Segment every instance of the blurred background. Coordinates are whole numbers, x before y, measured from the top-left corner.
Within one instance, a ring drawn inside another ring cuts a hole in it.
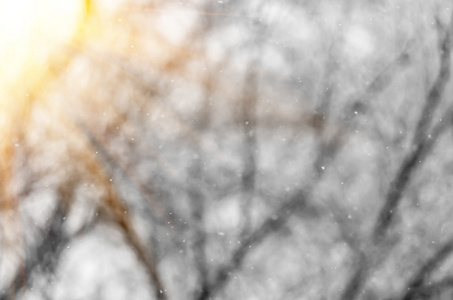
[[[453,106],[450,70],[453,27],[451,1],[391,0],[282,0],[278,1],[196,0],[189,1],[119,0],[5,0],[0,6],[0,299],[348,299],[452,299],[453,203]]]

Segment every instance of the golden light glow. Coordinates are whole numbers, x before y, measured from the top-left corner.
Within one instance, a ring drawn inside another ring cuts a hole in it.
[[[15,95],[24,94],[31,92],[26,90],[34,87],[33,81],[43,77],[49,59],[58,54],[62,45],[70,42],[81,25],[83,9],[83,2],[79,0],[3,0],[0,4],[0,101],[3,105],[14,100]]]

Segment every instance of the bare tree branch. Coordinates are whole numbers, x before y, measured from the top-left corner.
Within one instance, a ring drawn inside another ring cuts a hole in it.
[[[99,159],[94,155],[95,151],[89,136],[87,136],[80,124],[72,119],[62,119],[61,122],[65,124],[66,128],[71,131],[74,135],[79,135],[81,140],[87,141],[82,150],[73,153],[74,158],[84,167],[85,171],[95,179],[97,186],[103,190],[104,194],[100,200],[100,207],[105,213],[122,231],[128,243],[134,251],[140,261],[142,262],[147,273],[151,284],[154,288],[156,298],[160,300],[167,300],[167,294],[158,271],[156,258],[154,252],[145,245],[135,229],[128,210],[127,204],[121,199],[111,183]]]
[[[426,278],[430,276],[432,272],[436,270],[439,265],[445,261],[449,257],[453,250],[453,239],[450,239],[431,256],[418,270],[412,277],[407,284],[405,289],[406,293],[400,298],[403,300],[408,300],[413,299],[413,297],[423,289]]]
[[[242,241],[240,245],[232,254],[231,258],[228,263],[215,272],[214,279],[209,284],[209,285],[198,298],[198,300],[204,300],[208,299],[224,287],[228,282],[232,274],[242,267],[243,261],[250,250],[260,244],[266,237],[282,228],[288,221],[292,215],[310,208],[307,204],[307,199],[306,194],[302,191],[297,191],[288,201],[281,205],[275,213],[266,218],[266,220],[244,240]]]
[[[138,191],[142,199],[146,199],[145,203],[149,203],[146,207],[149,214],[156,222],[156,223],[162,225],[160,226],[168,227],[168,223],[170,214],[167,212],[165,207],[158,203],[147,193],[142,185],[132,178],[129,172],[124,168],[123,168],[118,159],[115,159],[112,155],[104,146],[95,135],[79,117],[76,122],[87,138],[90,142],[93,148],[99,153],[100,153],[100,157],[104,158],[104,163],[110,166],[111,169],[120,170],[123,176],[128,183],[137,191]]]
[[[13,281],[10,286],[10,290],[16,295],[31,284],[33,279],[32,277],[33,271],[40,267],[41,267],[43,272],[54,272],[59,257],[63,250],[65,245],[70,242],[70,237],[64,232],[63,227],[64,219],[69,213],[72,200],[65,197],[72,197],[72,191],[74,186],[69,183],[62,189],[60,189],[59,198],[56,202],[56,206],[45,228],[40,242],[30,251],[26,255],[24,263],[24,270],[18,270]],[[0,299],[8,299],[9,294],[4,294]]]
[[[407,293],[405,297],[409,297],[407,298],[401,298],[404,299],[432,299],[429,297],[433,297],[433,293],[437,293],[441,292],[446,289],[452,289],[453,287],[453,276],[449,276],[435,282],[430,282],[420,286],[407,291]]]
[[[380,241],[385,235],[392,221],[403,194],[412,175],[419,167],[436,140],[434,137],[430,137],[426,132],[434,117],[434,112],[442,98],[445,87],[450,76],[451,60],[451,43],[453,28],[449,28],[445,33],[439,33],[442,38],[440,45],[440,69],[436,80],[430,90],[428,94],[415,132],[413,144],[413,150],[405,157],[389,187],[384,205],[379,214],[373,233],[373,238],[376,243]],[[451,21],[450,27],[453,27],[453,22]]]
[[[257,78],[258,74],[255,72],[256,68],[256,62],[252,62],[247,71],[244,84],[244,88],[240,121],[244,137],[245,138],[243,156],[243,168],[241,177],[243,201],[243,235],[247,235],[250,229],[251,223],[251,209],[252,201],[255,189],[256,173],[256,145],[257,125],[256,114],[257,98],[256,91],[258,83]]]
[[[205,292],[209,284],[208,279],[209,267],[206,256],[206,250],[207,234],[205,225],[206,209],[206,198],[201,188],[193,184],[188,187],[188,194],[191,200],[192,208],[191,212],[195,227],[195,236],[192,249],[193,249],[195,264],[197,266],[199,278],[199,288],[196,289],[194,299],[196,299]],[[196,123],[196,127],[200,133],[207,131],[211,118],[210,99],[212,95],[213,80],[208,72],[205,82],[204,80],[204,104],[199,117]],[[199,180],[201,179],[203,172],[203,154],[198,144],[194,143],[194,147],[198,157],[192,164],[192,176]]]
[[[440,69],[437,77],[427,96],[414,136],[413,146],[412,150],[403,160],[388,190],[385,202],[383,207],[379,213],[378,218],[375,224],[372,237],[375,245],[379,244],[385,236],[387,231],[390,226],[399,204],[413,173],[418,169],[442,134],[450,123],[452,113],[448,111],[444,118],[432,129],[431,134],[427,134],[427,131],[434,118],[434,112],[442,98],[445,87],[450,77],[451,53],[451,37],[453,28],[443,31],[439,30],[440,50]],[[364,263],[360,263],[348,282],[341,299],[355,299],[361,291],[363,286],[366,282],[366,276],[369,267],[365,259]],[[450,27],[453,27],[453,21],[450,21]]]

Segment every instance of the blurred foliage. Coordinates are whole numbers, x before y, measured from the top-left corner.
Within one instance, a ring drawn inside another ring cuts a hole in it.
[[[1,103],[0,178],[1,249],[0,268],[2,299],[450,299],[453,291],[450,254],[453,250],[452,206],[451,201],[453,160],[451,80],[452,6],[448,1],[336,1],[328,0],[316,1],[117,1],[85,0],[73,35],[48,46],[34,67],[23,72],[8,88]]]

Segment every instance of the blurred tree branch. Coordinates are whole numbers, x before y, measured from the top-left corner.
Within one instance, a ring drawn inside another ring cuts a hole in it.
[[[445,87],[450,77],[451,61],[451,54],[453,27],[453,21],[451,21],[450,27],[444,32],[439,32],[440,38],[441,39],[439,52],[440,58],[440,69],[437,77],[426,98],[425,105],[423,109],[415,131],[411,152],[404,158],[394,178],[390,184],[384,205],[379,214],[373,233],[373,238],[376,243],[380,242],[385,235],[391,223],[403,194],[410,179],[412,174],[417,170],[437,139],[441,132],[435,130],[431,134],[427,134],[428,127],[434,117],[434,112],[442,98]]]
[[[241,242],[239,247],[234,250],[228,263],[218,269],[213,277],[213,279],[205,290],[196,300],[207,300],[221,290],[229,281],[232,274],[240,269],[246,256],[249,252],[263,241],[266,237],[282,228],[288,221],[293,214],[303,211],[307,206],[305,193],[301,191],[297,191],[290,199],[280,206],[276,212],[265,219],[260,226],[251,233]]]
[[[409,300],[414,298],[418,294],[422,291],[426,290],[431,285],[427,286],[425,284],[425,280],[435,271],[437,267],[445,261],[450,255],[453,250],[453,239],[449,239],[446,243],[436,250],[434,254],[419,268],[408,282],[405,288],[403,290],[407,292],[400,298],[403,300]]]
[[[29,250],[24,261],[24,270],[19,270],[10,286],[9,290],[13,295],[3,294],[0,299],[5,300],[10,298],[23,292],[26,288],[30,287],[35,276],[34,271],[39,267],[42,269],[38,271],[45,273],[49,272],[53,273],[60,255],[64,249],[65,245],[69,243],[70,239],[64,232],[63,227],[64,217],[68,214],[68,209],[64,203],[66,201],[57,201],[56,208],[44,230],[45,232],[42,237],[40,242],[36,245],[32,251]]]
[[[433,122],[435,110],[442,99],[445,87],[450,77],[451,59],[451,42],[453,31],[453,18],[450,18],[450,28],[442,30],[438,28],[439,42],[439,58],[440,67],[438,75],[427,96],[415,132],[411,150],[403,160],[393,180],[391,181],[384,204],[378,215],[372,235],[373,244],[378,245],[382,243],[391,224],[393,219],[397,212],[397,208],[405,191],[413,173],[420,167],[443,132],[449,127],[452,117],[451,110],[447,111],[446,115],[439,121],[429,133],[426,132],[430,124]],[[360,294],[362,287],[366,282],[366,278],[370,267],[368,263],[362,263],[354,272],[352,276],[349,280],[343,293],[342,299],[354,299]],[[451,251],[449,246],[442,251]]]

